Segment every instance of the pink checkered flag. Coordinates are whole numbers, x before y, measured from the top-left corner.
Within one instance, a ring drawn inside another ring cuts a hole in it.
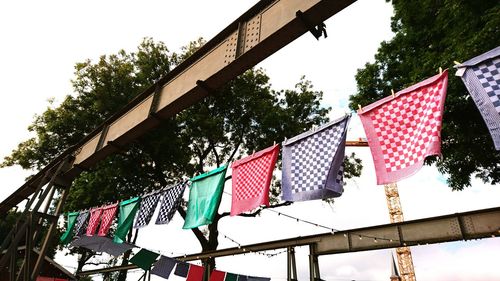
[[[272,177],[273,170],[279,153],[279,146],[275,145],[247,157],[236,161],[232,165],[232,197],[231,216],[237,215],[243,212],[249,211],[261,205],[269,206],[269,188]]]
[[[441,134],[442,118],[448,78],[448,74],[446,70],[443,73],[436,75],[408,88],[398,92],[393,96],[389,96],[363,108],[358,112],[366,134],[374,162],[378,184],[385,184],[394,183],[415,173],[421,168],[427,156],[436,155],[441,155]]]

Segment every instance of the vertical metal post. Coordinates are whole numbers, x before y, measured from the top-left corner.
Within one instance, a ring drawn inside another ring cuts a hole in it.
[[[318,260],[318,256],[316,255],[316,251],[315,244],[310,244],[309,247],[310,252],[309,257],[310,281],[316,281],[321,280],[320,277],[319,264]]]
[[[295,258],[294,247],[288,247],[287,250],[287,280],[290,281],[295,281],[297,280],[297,276],[296,263]]]
[[[309,267],[310,277],[310,281],[315,281],[315,273],[313,252],[314,252],[313,246],[311,243],[309,246],[310,253],[309,254]]]

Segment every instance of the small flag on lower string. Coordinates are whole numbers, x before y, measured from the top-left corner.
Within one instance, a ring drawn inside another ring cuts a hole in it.
[[[60,241],[62,244],[66,244],[70,243],[73,238],[73,234],[74,228],[78,218],[79,214],[78,212],[72,212],[68,213],[68,225],[66,230],[63,234],[60,239]]]
[[[271,279],[272,278],[259,277],[249,276],[247,280],[250,281],[270,281]]]
[[[493,139],[496,150],[500,150],[500,46],[496,48],[469,60],[458,66],[457,76],[461,76],[462,80],[479,110],[484,120]]]
[[[229,273],[230,272],[226,273],[226,275],[224,281],[237,281],[238,276],[237,274]]]
[[[249,211],[261,205],[269,206],[269,189],[272,177],[273,170],[279,153],[279,146],[275,145],[271,147],[258,152],[245,158],[233,162],[232,167],[232,195],[231,216],[235,216],[243,212]]]
[[[217,270],[213,270],[210,275],[210,277],[209,281],[223,281],[225,280],[226,272],[219,271]]]
[[[117,243],[123,243],[126,239],[126,237],[132,226],[134,218],[139,206],[141,197],[136,197],[120,202],[119,206],[120,212],[119,210],[118,224],[114,234],[114,238],[113,241]]]
[[[410,176],[417,172],[422,166],[426,157],[441,154],[441,126],[448,79],[447,70],[397,93],[393,96],[389,96],[363,108],[358,112],[366,134],[376,170],[377,184],[386,184],[393,183]]]
[[[211,224],[217,212],[221,199],[225,181],[225,177],[227,166],[227,164],[216,169],[201,175],[195,177],[190,180],[192,183],[190,189],[189,199],[188,204],[185,221],[183,228],[188,229],[194,228],[203,225]]]
[[[159,193],[154,193],[156,194],[151,194],[143,197],[141,201],[140,207],[138,212],[134,226],[135,229],[140,228],[145,226],[148,225],[153,215],[160,198],[161,197]]]
[[[167,187],[165,191],[161,193],[162,195],[162,200],[160,208],[156,222],[156,224],[166,224],[170,222],[182,201],[182,197],[185,189],[188,183],[186,182],[183,182]]]
[[[178,262],[174,272],[175,275],[182,277],[187,277],[190,265],[189,263],[183,262]]]
[[[98,233],[98,236],[106,236],[108,232],[115,217],[118,206],[118,204],[113,204],[103,207],[103,209],[101,217],[101,222]]]
[[[149,270],[159,255],[159,254],[150,251],[145,249],[142,249],[130,259],[130,262],[135,265],[145,270]]]
[[[177,261],[169,257],[163,256],[161,256],[159,260],[155,263],[151,271],[151,275],[152,274],[159,276],[163,278],[168,279],[173,269],[177,263]]]
[[[283,200],[290,201],[301,201],[337,197],[341,196],[343,189],[343,184],[342,180],[343,172],[342,166],[344,159],[347,127],[350,116],[346,116],[320,127],[320,128],[302,134],[283,142],[283,153],[282,186]]]
[[[203,280],[204,270],[205,269],[204,267],[192,264],[189,266],[189,270],[186,281],[201,281]]]

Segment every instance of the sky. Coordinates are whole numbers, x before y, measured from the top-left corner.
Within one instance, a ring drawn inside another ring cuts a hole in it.
[[[199,37],[211,38],[254,4],[255,0],[226,0],[204,1],[195,0],[159,1],[153,0],[137,1],[127,0],[95,1],[44,1],[0,1],[0,114],[2,137],[0,141],[0,158],[6,156],[22,141],[31,136],[27,129],[35,114],[43,113],[49,104],[47,100],[54,99],[56,104],[72,91],[71,80],[74,75],[74,64],[89,59],[96,61],[100,55],[116,53],[120,48],[132,52],[145,36],[165,42],[171,51],[178,51],[180,47]],[[373,59],[380,42],[391,38],[390,21],[392,6],[383,0],[360,0],[326,21],[328,37],[317,40],[310,34],[304,35],[258,65],[266,70],[275,89],[293,88],[303,74],[312,82],[315,89],[324,91],[324,105],[332,107],[331,118],[347,113],[348,96],[356,91],[354,76],[357,69]],[[319,200],[299,203],[278,209],[281,212],[337,229],[347,229],[388,223],[389,219],[383,187],[376,185],[373,165],[368,148],[347,148],[346,153],[354,152],[363,159],[364,168],[362,177],[347,182],[344,195],[331,206]],[[474,179],[472,186],[461,192],[452,192],[446,184],[446,175],[441,175],[435,167],[426,166],[414,176],[398,183],[405,219],[409,220],[485,208],[500,206],[500,190]],[[499,280],[500,272],[496,269],[500,254],[500,240],[497,238],[466,242],[459,242],[413,247],[411,251],[418,280]],[[326,232],[322,229],[285,218],[265,210],[261,216],[256,218],[225,217],[220,224],[220,248],[232,247],[236,244],[223,236],[244,244]],[[325,280],[387,280],[390,275],[390,250],[373,251],[326,256],[320,257],[320,271]],[[193,254],[201,250],[197,241],[190,231],[182,230],[182,218],[176,217],[169,225],[158,226],[152,225],[142,230],[137,245],[166,255]],[[271,258],[260,255],[251,254],[217,259],[219,270],[251,275],[268,276],[275,280],[286,280],[286,254],[280,254]],[[3,200],[22,184],[30,172],[16,167],[0,168],[0,200]],[[299,279],[306,279],[308,275],[307,248],[297,248]],[[347,139],[357,139],[364,136],[358,117],[353,115]],[[71,270],[77,258],[58,253],[56,260]],[[220,210],[227,211],[230,207],[230,197],[224,195]],[[130,280],[137,280],[139,272],[132,272]]]

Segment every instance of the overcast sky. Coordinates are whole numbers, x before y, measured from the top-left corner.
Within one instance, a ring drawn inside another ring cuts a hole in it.
[[[2,137],[0,141],[0,157],[8,155],[17,144],[30,136],[27,129],[35,114],[41,113],[48,105],[47,100],[53,98],[58,102],[72,92],[70,81],[73,76],[75,63],[88,59],[97,60],[100,55],[115,53],[121,48],[132,52],[145,36],[165,42],[171,51],[178,51],[180,47],[201,36],[210,39],[255,3],[255,0],[178,1],[34,1],[22,0],[0,2],[0,111]],[[354,77],[356,70],[371,61],[381,41],[390,39],[392,35],[390,29],[391,5],[382,0],[360,0],[327,21],[328,38],[317,41],[312,35],[306,34],[260,64],[270,76],[274,89],[292,88],[304,74],[312,82],[316,89],[324,91],[324,106],[333,106],[332,117],[348,112],[347,99],[356,89]],[[368,148],[348,148],[346,153],[355,152],[363,159],[364,169],[362,177],[348,182],[344,195],[331,206],[319,201],[303,202],[279,209],[279,211],[338,229],[344,229],[389,223],[383,187],[376,185],[373,165]],[[491,207],[500,206],[500,190],[475,180],[472,187],[462,192],[451,192],[445,181],[446,176],[439,174],[434,167],[424,167],[418,174],[399,183],[403,211],[407,220]],[[478,241],[449,243],[411,248],[418,280],[487,280],[500,279],[498,268],[500,239],[486,239]],[[290,220],[268,211],[258,218],[224,218],[220,225],[221,233],[243,244],[252,243],[324,232],[324,230]],[[375,251],[320,257],[322,278],[328,280],[387,280],[390,275],[390,250]],[[142,231],[137,245],[169,255],[200,252],[198,243],[190,231],[181,230],[182,220],[178,216],[167,226],[149,226]],[[222,258],[217,263],[220,270],[250,275],[269,276],[276,280],[286,280],[286,255],[282,254],[272,258],[256,255]],[[29,173],[14,167],[0,169],[0,200],[4,199],[23,183]],[[296,249],[300,280],[308,277],[307,249]],[[356,139],[364,136],[358,117],[354,115],[347,139]],[[71,269],[77,259],[59,254],[55,260]],[[230,198],[224,195],[220,211],[230,210]],[[220,237],[220,248],[236,246],[231,240]]]

